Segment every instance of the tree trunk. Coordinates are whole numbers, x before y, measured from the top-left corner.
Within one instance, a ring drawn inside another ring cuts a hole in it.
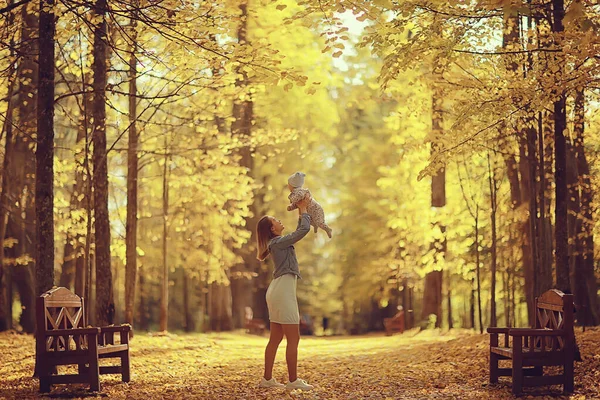
[[[184,328],[185,332],[190,332],[194,331],[193,317],[192,317],[190,304],[189,281],[191,279],[188,275],[186,269],[183,267],[181,268],[183,280],[183,298],[184,320]]]
[[[75,239],[73,235],[68,231],[64,247],[63,260],[59,282],[59,286],[68,288],[69,290],[73,290],[74,283],[75,277],[75,267],[77,256],[77,250],[75,246]]]
[[[16,123],[19,129],[15,131],[9,173],[10,188],[7,194],[9,203],[14,207],[7,225],[7,236],[17,239],[18,245],[9,250],[11,258],[23,257],[26,263],[19,265],[13,264],[11,274],[21,301],[22,308],[19,320],[24,331],[32,334],[35,330],[35,306],[36,288],[35,277],[36,271],[34,262],[28,261],[36,257],[36,221],[34,197],[35,191],[36,156],[32,145],[37,129],[37,115],[38,63],[36,59],[38,52],[38,14],[37,5],[32,3],[27,6],[23,6],[21,10],[21,40],[19,51],[22,55],[17,72],[17,81],[19,82],[17,107],[18,119]]]
[[[76,294],[85,297],[84,292],[85,276],[83,247],[81,244],[83,237],[79,232],[85,219],[81,217],[81,212],[85,206],[83,199],[86,195],[86,185],[90,184],[86,181],[83,168],[80,168],[83,164],[79,158],[79,152],[76,157],[75,181],[73,187],[70,200],[70,207],[72,223],[76,228],[77,233],[68,232],[64,249],[63,263],[60,280],[60,286],[66,287],[71,289],[74,288]],[[82,144],[87,146],[86,136],[87,128],[87,118],[86,114],[88,109],[89,96],[85,93],[83,96],[81,113],[79,117],[79,122],[76,140],[76,144],[78,149]],[[85,77],[82,77],[83,83],[83,87],[85,90]],[[88,155],[84,153],[85,158]],[[75,213],[76,217],[72,214]]]
[[[593,215],[592,210],[593,192],[590,179],[590,170],[585,152],[584,139],[585,117],[585,98],[583,90],[578,90],[575,99],[574,150],[578,175],[577,179],[578,189],[580,196],[580,211],[577,215],[576,229],[577,247],[577,258],[575,266],[575,274],[574,291],[576,304],[580,305],[578,319],[579,323],[584,326],[600,324],[600,313],[598,297],[598,286],[594,271],[594,258]]]
[[[260,208],[258,196],[254,196],[254,200],[250,207],[250,216],[245,219],[245,225],[252,232],[248,245],[242,247],[237,253],[243,260],[243,264],[236,265],[230,270],[232,301],[232,314],[234,327],[239,328],[243,327],[246,306],[252,306],[255,318],[268,319],[268,313],[264,296],[269,278],[268,263],[261,263],[256,260],[256,242],[255,229]],[[251,133],[253,114],[253,101],[248,90],[249,80],[246,72],[240,68],[237,72],[237,78],[235,84],[236,89],[240,94],[233,104],[232,113],[234,120],[231,125],[231,135],[239,138],[242,143],[248,142]],[[241,13],[237,35],[238,43],[243,46],[249,44],[248,31],[248,0],[241,0],[239,6]],[[250,177],[254,178],[254,164],[249,145],[240,149],[240,165],[246,168]],[[217,119],[217,124],[222,126],[221,120]],[[256,279],[249,278],[256,273]]]
[[[107,9],[107,0],[97,0],[94,7],[94,13],[99,21],[94,30],[93,63],[92,68],[94,76],[93,87],[94,92],[93,107],[93,146],[94,182],[95,248],[96,278],[96,302],[97,306],[96,315],[96,323],[100,326],[113,324],[115,309],[113,295],[110,246],[110,226],[108,206],[108,182],[106,136],[106,94],[107,72],[107,27],[105,16]]]
[[[431,271],[425,277],[425,282],[422,315],[422,319],[426,319],[432,314],[436,315],[436,327],[440,327],[442,318],[442,291],[443,271]],[[438,141],[443,136],[443,94],[441,88],[436,84],[432,97],[432,135],[431,148],[433,154],[439,146]],[[431,189],[431,206],[437,208],[444,207],[446,203],[445,178],[445,166],[443,166],[432,176]],[[445,254],[446,241],[444,236],[443,243],[434,244],[437,253]],[[445,233],[445,227],[440,225],[440,230]],[[439,75],[438,70],[435,75]],[[439,221],[434,222],[439,225]]]
[[[476,272],[477,294],[478,320],[480,333],[483,333],[482,310],[481,301],[481,277],[480,264],[479,237],[479,227],[478,218],[479,208],[477,204],[475,214],[475,240],[476,264]]]
[[[84,160],[77,159],[78,164],[76,172],[75,184],[73,192],[75,199],[75,206],[80,212],[85,209],[89,214],[91,208],[89,204],[91,196],[90,190],[91,186],[91,179],[86,179],[86,174],[89,168],[88,161],[88,117],[90,106],[91,96],[84,93],[82,104],[82,108],[79,120],[77,143],[82,143],[84,147],[82,156]],[[85,289],[87,273],[86,262],[88,255],[86,244],[90,242],[91,228],[91,217],[89,221],[79,213],[77,219],[78,229],[82,229],[81,224],[86,223],[86,227],[90,224],[90,229],[86,231],[86,236],[78,234],[75,236],[77,256],[75,259],[75,278],[74,289],[76,294],[87,299]],[[82,75],[82,88],[86,89],[87,82],[85,76]],[[81,244],[83,239],[85,244]]]
[[[549,205],[550,201],[547,188],[548,184],[546,158],[545,154],[546,152],[545,146],[546,138],[542,111],[538,115],[538,149],[539,183],[537,196],[539,203],[538,209],[539,215],[537,228],[538,236],[538,280],[538,295],[552,288],[553,283],[551,261],[552,256],[551,235],[551,229],[549,217]]]
[[[452,311],[451,290],[451,275],[449,270],[447,273],[447,309],[448,309],[447,313],[448,329],[453,329],[453,316]]]
[[[497,327],[496,302],[496,281],[497,259],[497,235],[496,222],[497,200],[497,182],[495,172],[495,168],[492,168],[490,160],[490,155],[488,152],[488,173],[490,192],[490,207],[491,211],[490,215],[491,221],[491,269],[490,307],[490,326]]]
[[[165,151],[163,171],[163,233],[162,254],[163,258],[162,273],[161,298],[160,309],[160,331],[167,331],[168,327],[168,314],[169,294],[168,290],[169,280],[169,271],[167,259],[168,244],[167,240],[168,230],[169,192],[168,191],[168,153],[167,140],[165,136]]]
[[[407,330],[412,328],[410,317],[412,314],[412,304],[410,304],[410,289],[408,285],[408,279],[404,278],[402,283],[403,287],[402,294],[402,304],[404,312],[405,328]]]
[[[140,264],[139,271],[139,297],[138,316],[139,328],[146,331],[148,330],[149,326],[147,310],[147,302],[146,291],[147,293],[146,282],[144,272],[144,266]]]
[[[555,60],[558,69],[556,86],[558,87],[555,94],[558,98],[554,102],[554,114],[555,122],[554,131],[555,153],[555,195],[556,199],[555,212],[555,243],[557,287],[561,290],[570,290],[568,239],[568,220],[567,216],[568,202],[568,194],[566,170],[566,139],[564,133],[566,126],[566,101],[564,93],[560,88],[562,84],[562,75],[563,61],[561,55],[556,55]],[[553,21],[552,31],[558,36],[555,41],[560,50],[562,41],[559,36],[564,30],[563,21],[565,13],[564,6],[564,0],[552,0],[553,10],[552,9]]]
[[[4,331],[12,327],[12,291],[9,282],[9,274],[4,272],[9,270],[4,265],[4,240],[6,235],[8,220],[10,213],[10,205],[8,193],[9,187],[9,171],[13,145],[13,116],[14,102],[13,98],[15,86],[15,65],[11,64],[8,81],[9,81],[7,99],[7,111],[3,130],[6,134],[5,139],[5,149],[2,170],[2,183],[0,195],[0,331]],[[13,22],[14,18],[13,14],[9,12],[9,25]],[[11,43],[14,47],[14,41],[11,37]],[[11,49],[11,57],[14,52]]]
[[[535,312],[534,308],[535,300],[535,272],[534,274],[533,244],[535,240],[535,232],[532,228],[531,219],[532,202],[535,202],[535,198],[531,198],[532,189],[531,191],[532,184],[526,131],[521,131],[519,139],[519,163],[521,202],[520,206],[522,210],[527,210],[528,218],[523,220],[519,220],[521,236],[522,262],[525,281],[525,297],[527,304],[529,326],[533,326],[535,319]]]
[[[137,50],[137,45],[136,24],[134,19],[131,20],[132,30],[132,47],[129,62],[129,123],[127,185],[126,250],[125,302],[125,321],[133,326],[136,275],[137,271],[137,230],[138,186],[137,182],[138,176],[138,133],[136,128],[137,110],[137,60],[136,56]]]
[[[210,303],[209,307],[210,317],[210,329],[217,332],[231,330],[232,317],[231,310],[231,293],[228,289],[228,286],[218,282],[212,282],[209,287],[210,295]]]
[[[470,317],[470,327],[474,330],[476,330],[476,324],[475,313],[476,305],[475,307],[476,299],[476,289],[475,278],[473,277],[471,281],[470,305],[469,313]]]
[[[35,191],[35,207],[37,224],[36,226],[37,244],[35,261],[36,269],[36,297],[53,287],[54,283],[54,193],[53,181],[54,175],[53,165],[54,147],[54,105],[55,83],[54,77],[55,67],[54,51],[55,47],[55,31],[54,0],[40,0],[39,29],[39,56],[37,110],[37,135],[36,158]],[[39,375],[38,370],[39,362],[36,357],[34,375]]]
[[[530,199],[531,185],[530,167],[526,153],[527,139],[526,130],[521,130],[518,134],[519,154],[520,154],[518,166],[511,155],[504,158],[507,164],[508,177],[511,187],[511,199],[514,211],[524,207],[530,208]],[[534,318],[534,268],[532,256],[532,248],[533,238],[529,220],[520,222],[521,238],[522,261],[525,278],[525,295],[528,307],[528,317],[531,323]],[[520,49],[520,20],[517,8],[510,5],[504,10],[503,43],[503,48],[507,51],[515,51]],[[519,57],[511,54],[506,57],[506,70],[515,75],[521,74]]]

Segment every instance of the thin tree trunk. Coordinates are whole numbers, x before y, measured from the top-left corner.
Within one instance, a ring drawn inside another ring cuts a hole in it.
[[[146,306],[147,301],[146,294],[146,282],[144,272],[144,266],[140,264],[139,271],[139,295],[140,299],[138,308],[139,322],[139,328],[143,330],[147,331],[149,326],[147,313]]]
[[[129,63],[129,133],[127,183],[127,206],[126,239],[126,266],[125,289],[125,321],[133,326],[133,320],[135,305],[135,288],[137,268],[137,228],[138,186],[137,182],[138,176],[138,133],[136,128],[137,108],[136,93],[137,95],[137,60],[136,56],[137,50],[137,40],[135,20],[131,19],[132,31],[132,46]]]
[[[91,218],[88,220],[82,216],[81,211],[85,209],[89,213],[91,208],[89,204],[91,196],[90,190],[91,186],[91,179],[85,179],[89,169],[88,162],[88,122],[89,105],[91,98],[89,94],[84,94],[82,102],[82,109],[79,118],[79,122],[77,142],[84,146],[82,155],[83,159],[76,158],[78,163],[73,194],[76,197],[75,206],[79,211],[77,220],[78,230],[82,229],[82,224],[86,222],[86,227],[91,224]],[[86,236],[79,234],[75,236],[77,256],[75,259],[75,281],[74,288],[76,294],[87,299],[87,294],[85,288],[87,273],[86,262],[88,256],[86,244],[90,241],[91,232],[86,229]],[[82,71],[82,88],[86,89],[86,81],[85,76]],[[82,238],[84,243],[82,245]]]
[[[167,331],[168,327],[168,298],[169,294],[168,290],[169,276],[169,270],[167,261],[168,251],[167,239],[168,231],[168,211],[169,203],[168,180],[168,153],[167,140],[165,136],[165,152],[163,170],[163,244],[162,242],[163,269],[161,291],[160,316],[160,331]]]
[[[480,262],[479,239],[479,228],[478,217],[479,207],[480,206],[476,205],[475,218],[475,245],[474,243],[476,254],[476,272],[477,294],[478,318],[479,325],[479,329],[480,333],[483,333],[482,310],[481,301],[481,283],[480,274],[481,276],[480,267]]]
[[[470,327],[474,330],[476,330],[475,309],[476,309],[475,303],[477,301],[475,300],[476,296],[476,289],[475,278],[473,277],[471,281],[470,305],[469,313],[470,317]]]
[[[504,307],[504,317],[505,321],[504,326],[508,327],[510,320],[510,298],[509,283],[508,263],[506,263],[506,268],[502,275],[503,279],[502,286],[503,284],[503,289],[504,299],[503,303]]]
[[[113,296],[110,247],[110,226],[108,206],[108,183],[106,133],[106,94],[107,72],[107,26],[104,14],[108,11],[107,0],[97,0],[94,7],[94,13],[99,21],[94,30],[93,63],[92,68],[94,76],[93,87],[94,92],[93,109],[94,126],[93,141],[94,198],[96,285],[96,302],[97,306],[96,315],[96,325],[112,325],[115,311]]]
[[[542,293],[548,290],[552,287],[552,269],[550,263],[552,255],[551,252],[551,245],[549,245],[550,227],[550,223],[547,210],[549,199],[547,199],[547,177],[545,157],[545,136],[543,118],[543,112],[538,112],[538,149],[539,183],[537,196],[539,203],[538,209],[539,215],[537,230],[538,232],[538,253],[539,257],[538,276],[538,293]]]
[[[12,154],[13,140],[13,115],[14,103],[13,99],[15,84],[15,65],[12,63],[9,74],[9,81],[7,99],[7,111],[3,130],[6,134],[5,139],[5,148],[2,171],[2,183],[0,195],[0,331],[4,331],[12,327],[12,291],[9,284],[9,275],[5,273],[4,259],[4,243],[10,211],[10,204],[8,200],[9,180],[9,171]],[[12,12],[9,15],[9,26],[14,18]],[[11,43],[14,48],[14,41],[11,37]],[[11,57],[13,52],[11,49]]]
[[[448,329],[453,329],[453,320],[451,294],[451,275],[449,270],[447,273],[447,304],[448,312],[447,310],[448,324]]]
[[[86,182],[83,170],[79,168],[80,164],[79,153],[76,156],[75,181],[72,191],[70,201],[71,219],[76,228],[77,233],[68,232],[64,248],[64,253],[63,262],[60,280],[60,285],[71,289],[74,287],[75,293],[80,296],[84,296],[83,286],[85,281],[84,260],[83,251],[81,243],[83,236],[79,233],[81,225],[84,220],[81,216],[81,211],[84,207],[83,199],[86,194]],[[77,149],[85,142],[87,125],[85,114],[87,110],[88,95],[84,93],[76,140]],[[83,81],[83,86],[85,89],[85,77],[82,77]],[[73,217],[73,212],[76,212],[77,217]]]
[[[403,287],[402,296],[402,304],[404,312],[405,329],[411,329],[410,320],[410,314],[412,314],[412,307],[409,302],[409,296],[410,294],[408,284],[408,279],[404,278],[402,283]]]
[[[491,277],[490,300],[490,326],[495,327],[497,326],[496,304],[496,281],[497,259],[497,233],[496,222],[497,200],[497,182],[495,174],[495,168],[492,168],[490,159],[490,155],[488,152],[488,173],[490,192],[490,206],[491,212],[490,216],[491,220],[491,231],[492,240],[491,247]]]
[[[190,308],[189,280],[190,278],[187,274],[186,269],[183,267],[181,268],[183,280],[183,297],[184,319],[184,328],[185,332],[191,332],[194,330],[193,323],[193,319],[191,315]]]

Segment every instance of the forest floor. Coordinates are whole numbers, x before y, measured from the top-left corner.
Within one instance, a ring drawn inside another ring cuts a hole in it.
[[[511,399],[509,380],[502,377],[500,384],[488,385],[488,336],[459,331],[440,333],[436,331],[413,332],[387,337],[382,334],[346,337],[303,337],[300,343],[299,376],[316,386],[313,391],[297,393],[278,389],[259,389],[257,385],[262,374],[264,348],[268,338],[238,332],[199,334],[136,335],[131,344],[132,378],[131,383],[121,383],[118,375],[101,375],[102,392],[90,394],[83,385],[57,385],[46,398],[88,398],[93,397],[123,399],[299,399]],[[38,399],[38,380],[31,378],[34,362],[34,341],[33,336],[0,332],[0,399]],[[589,329],[583,334],[578,327],[577,335],[584,361],[576,364],[576,390],[572,396],[561,396],[559,387],[549,387],[528,391],[521,398],[559,399],[600,399],[600,328]],[[277,355],[274,376],[281,382],[286,382],[285,339]]]

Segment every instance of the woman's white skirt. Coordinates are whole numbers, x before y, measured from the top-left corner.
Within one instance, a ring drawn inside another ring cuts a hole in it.
[[[269,312],[269,318],[271,322],[282,324],[299,324],[300,320],[296,294],[297,280],[297,276],[292,274],[285,274],[273,280],[270,284],[266,293],[266,300]]]

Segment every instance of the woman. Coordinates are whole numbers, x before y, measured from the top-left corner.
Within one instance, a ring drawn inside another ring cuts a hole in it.
[[[299,221],[296,231],[284,236],[281,235],[285,227],[278,219],[270,216],[265,216],[260,219],[257,225],[257,258],[263,262],[270,254],[275,262],[274,279],[270,284],[266,294],[266,299],[269,312],[270,326],[270,338],[265,351],[265,366],[264,375],[260,383],[259,387],[284,387],[288,390],[300,389],[305,390],[314,389],[307,382],[297,377],[297,355],[300,336],[299,329],[300,320],[296,295],[296,281],[300,277],[298,263],[293,244],[299,241],[310,231],[310,217],[306,210],[310,200],[309,196],[297,203],[299,211]],[[286,385],[279,383],[272,375],[273,365],[278,347],[285,334],[287,342],[286,353],[286,361],[288,369],[289,381]]]

